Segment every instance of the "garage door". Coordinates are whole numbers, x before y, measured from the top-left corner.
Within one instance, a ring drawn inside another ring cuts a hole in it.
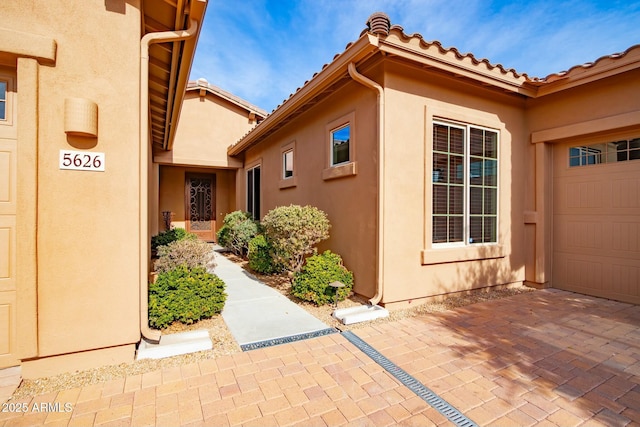
[[[583,145],[573,144],[558,144],[554,149],[554,205],[552,286],[558,288],[632,303],[640,304],[640,138],[618,138],[604,142]]]
[[[17,148],[15,118],[15,106],[12,102],[15,91],[15,75],[0,68],[0,368],[11,366],[19,363],[16,357],[16,246],[17,241],[16,228],[17,209],[16,205],[17,155]]]

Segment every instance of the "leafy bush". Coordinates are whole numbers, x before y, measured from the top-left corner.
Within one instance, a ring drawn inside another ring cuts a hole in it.
[[[167,245],[172,242],[185,239],[193,240],[198,239],[196,235],[192,233],[188,233],[185,229],[181,228],[173,228],[161,232],[157,235],[153,236],[151,240],[151,248],[154,250],[161,246]]]
[[[277,264],[274,257],[274,249],[264,235],[260,234],[253,238],[249,243],[248,255],[249,267],[253,270],[260,273],[267,274],[279,273],[284,269],[282,265]]]
[[[186,324],[190,324],[201,319],[209,318],[222,311],[226,299],[225,286],[224,282],[216,276],[207,272],[204,268],[198,267],[190,269],[183,265],[164,273],[159,274],[156,282],[149,285],[149,323],[151,327],[161,329],[166,327],[176,320]]]
[[[230,250],[237,255],[242,256],[247,253],[250,240],[258,234],[258,223],[252,219],[248,212],[235,211],[226,215],[224,220],[223,225],[217,233],[218,243]]]
[[[344,267],[341,256],[330,251],[325,251],[324,253],[307,258],[305,266],[299,272],[295,273],[291,290],[293,295],[303,300],[312,302],[319,306],[330,303],[335,302],[335,289],[328,285],[335,281],[342,282],[345,286],[341,288],[337,288],[337,300],[342,301],[348,297],[353,287],[353,273]]]
[[[215,267],[214,256],[211,246],[205,242],[199,240],[183,239],[172,242],[167,245],[160,246],[158,249],[158,258],[155,262],[154,267],[156,272],[161,273],[167,272],[181,265],[183,265],[189,268],[201,267],[205,269],[209,269]]]
[[[316,253],[315,245],[329,237],[330,223],[325,213],[317,208],[310,206],[289,205],[275,208],[267,213],[261,222],[267,239],[272,246],[275,263],[283,265],[291,272],[298,272],[302,266],[307,255]]]

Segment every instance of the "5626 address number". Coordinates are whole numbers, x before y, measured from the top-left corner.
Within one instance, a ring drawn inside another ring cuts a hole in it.
[[[87,152],[67,150],[60,150],[59,168],[69,170],[100,171],[105,171],[105,153],[97,152]]]

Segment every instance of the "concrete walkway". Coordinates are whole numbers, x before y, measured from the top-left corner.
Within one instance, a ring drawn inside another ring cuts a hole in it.
[[[213,272],[226,283],[226,291],[228,295],[222,315],[231,333],[241,347],[245,350],[280,342],[286,342],[286,339],[305,338],[327,334],[329,327],[277,291],[259,281],[249,273],[217,252],[215,258],[217,265]]]
[[[556,290],[542,290],[443,312],[358,328],[354,333],[480,426],[640,426],[640,307]],[[117,379],[98,384],[18,400],[0,415],[1,426],[36,425],[67,426],[251,426],[430,426],[453,425],[437,410],[428,404],[339,333],[241,353]]]

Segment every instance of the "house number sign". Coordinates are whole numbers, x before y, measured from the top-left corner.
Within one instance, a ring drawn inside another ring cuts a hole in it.
[[[105,153],[99,152],[74,151],[72,150],[60,150],[59,165],[59,169],[71,170],[94,171],[105,171]]]

